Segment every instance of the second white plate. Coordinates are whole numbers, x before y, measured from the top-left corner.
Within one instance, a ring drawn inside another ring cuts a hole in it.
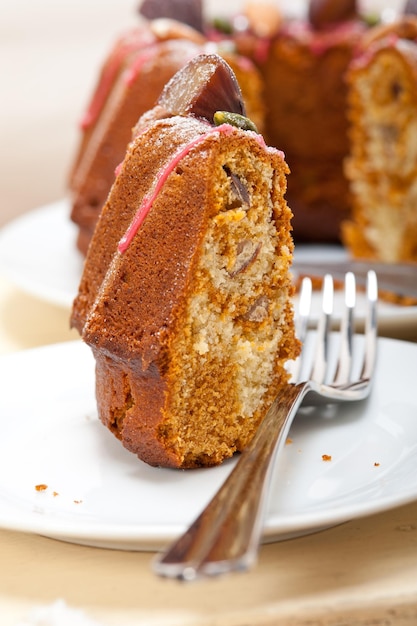
[[[0,269],[9,280],[28,293],[53,304],[70,308],[77,292],[84,260],[76,248],[77,226],[70,221],[69,203],[64,199],[55,203],[31,211],[17,218],[2,228],[0,232]]]

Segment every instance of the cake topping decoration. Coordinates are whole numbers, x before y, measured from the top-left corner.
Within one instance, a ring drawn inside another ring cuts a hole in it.
[[[240,88],[233,72],[227,63],[219,56],[215,54],[201,54],[193,59],[177,73],[167,84],[163,90],[158,102],[171,115],[191,116],[204,119],[212,125],[215,113],[219,111],[226,111],[245,117],[245,109]]]
[[[404,15],[417,15],[417,0],[407,0],[407,1],[403,10]]]
[[[243,130],[249,130],[253,131],[257,133],[258,132],[255,124],[248,118],[242,115],[236,113],[232,113],[227,111],[218,111],[214,114],[213,118],[215,125],[220,125],[226,123],[239,128]]]
[[[161,18],[167,18],[174,19],[188,25],[203,33],[203,19],[202,0],[143,0],[139,9],[139,13],[144,17],[150,20]]]
[[[320,30],[325,29],[333,24],[352,19],[358,15],[357,5],[356,0],[339,0],[336,2],[333,0],[310,0],[308,11],[308,17],[311,24],[315,29]]]
[[[283,17],[281,11],[273,4],[267,0],[253,0],[246,3],[244,10],[244,12],[251,30],[257,37],[264,38],[270,38],[277,32],[283,21]]]
[[[214,16],[212,24],[213,28],[220,33],[226,35],[232,35],[234,32],[234,26],[231,19],[221,16]],[[245,23],[245,27],[247,27],[247,20]]]

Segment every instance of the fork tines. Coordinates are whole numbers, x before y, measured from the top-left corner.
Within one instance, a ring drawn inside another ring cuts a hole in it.
[[[324,276],[322,285],[320,311],[316,321],[312,312],[313,291],[311,278],[307,277],[303,278],[300,291],[297,319],[297,335],[303,344],[309,340],[308,331],[312,326],[316,328],[315,346],[313,363],[307,366],[305,362],[309,350],[303,349],[302,354],[292,370],[293,379],[302,380],[308,378],[325,381],[331,378],[333,385],[343,386],[352,380],[354,337],[358,305],[356,282],[354,272],[347,272],[344,279],[343,307],[341,311],[335,312],[335,285],[332,277],[329,273]],[[359,374],[361,378],[370,378],[374,368],[376,350],[377,318],[376,312],[378,295],[377,280],[376,273],[371,269],[367,275],[366,298],[366,311],[360,315],[364,320],[364,332],[365,338],[363,368]],[[336,361],[333,365],[337,372],[332,374],[331,351],[331,332],[338,321],[340,328],[338,334],[338,353]],[[306,367],[310,367],[309,371],[305,371]]]

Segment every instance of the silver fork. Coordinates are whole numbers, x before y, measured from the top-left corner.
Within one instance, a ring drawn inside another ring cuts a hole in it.
[[[348,272],[345,277],[345,304],[339,332],[337,363],[332,366],[329,357],[329,348],[333,302],[333,281],[330,275],[325,275],[322,292],[322,312],[318,322],[312,366],[307,362],[305,340],[308,334],[312,290],[310,279],[304,278],[301,290],[297,331],[300,339],[304,345],[302,352],[291,368],[292,381],[276,398],[259,427],[252,441],[241,455],[235,467],[217,493],[187,531],[163,553],[156,556],[153,563],[154,572],[162,576],[188,581],[205,576],[213,576],[233,571],[242,571],[249,568],[256,562],[275,459],[283,446],[296,413],[307,394],[311,404],[361,400],[367,397],[370,390],[376,355],[377,325],[376,321],[377,281],[375,272],[369,271],[367,278],[367,310],[364,334],[364,348],[360,358],[361,370],[359,374],[352,373],[354,358],[354,312],[356,304],[356,287],[354,273]]]

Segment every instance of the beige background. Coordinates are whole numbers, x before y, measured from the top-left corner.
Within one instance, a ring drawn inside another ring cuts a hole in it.
[[[0,41],[0,55],[2,70],[0,133],[0,224],[20,213],[60,198],[65,194],[66,176],[78,138],[78,120],[87,100],[101,62],[116,33],[136,22],[135,3],[130,0],[105,1],[89,0],[76,0],[68,1],[42,0],[31,2],[24,0],[1,0]]]

